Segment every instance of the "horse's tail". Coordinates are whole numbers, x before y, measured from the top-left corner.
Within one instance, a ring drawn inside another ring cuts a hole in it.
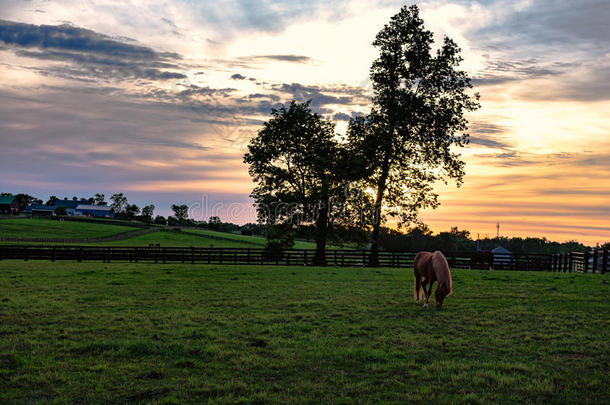
[[[447,283],[446,281],[446,286],[447,286],[449,293],[446,295],[450,295],[453,293],[452,284],[452,278],[451,273],[449,267],[447,267],[448,281]]]
[[[421,297],[422,289],[421,277],[415,271],[414,278],[414,299],[415,301],[419,301],[420,297]]]

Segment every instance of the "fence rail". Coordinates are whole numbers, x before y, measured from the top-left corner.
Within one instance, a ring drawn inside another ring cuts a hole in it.
[[[314,250],[302,249],[287,250],[279,257],[269,258],[262,248],[211,248],[189,247],[121,247],[86,246],[55,246],[5,245],[0,247],[0,259],[26,260],[46,260],[57,261],[61,260],[117,262],[143,262],[166,263],[170,262],[216,264],[271,265],[313,265]],[[472,268],[537,271],[547,271],[570,272],[575,271],[604,273],[610,270],[610,256],[608,250],[596,250],[584,253],[573,252],[565,254],[529,254],[493,255],[493,263],[481,263],[472,261],[474,252],[444,252],[451,268]],[[341,266],[365,266],[369,263],[370,250],[326,250],[326,265]],[[383,267],[412,267],[416,251],[380,251],[379,256],[379,265]]]

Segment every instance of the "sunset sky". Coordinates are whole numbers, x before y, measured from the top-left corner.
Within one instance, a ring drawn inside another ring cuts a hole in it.
[[[392,1],[279,1],[245,0],[224,1],[0,0],[0,192],[27,193],[46,199],[49,195],[89,197],[98,191],[108,195],[123,191],[137,205],[155,203],[158,213],[167,215],[172,202],[192,205],[191,216],[201,220],[218,213],[225,220],[241,223],[255,220],[248,194],[253,186],[242,160],[246,145],[274,106],[294,100],[312,100],[313,109],[337,121],[337,131],[344,131],[349,117],[370,109],[369,67],[377,53],[371,44],[375,35],[404,3]],[[469,116],[471,141],[462,151],[467,171],[462,188],[451,185],[439,187],[441,207],[421,216],[436,233],[454,226],[469,230],[474,237],[495,236],[497,221],[503,236],[537,236],[559,241],[574,239],[589,244],[610,241],[610,3],[606,1],[497,1],[418,1],[425,23],[439,41],[446,34],[462,47],[465,67],[481,95],[482,108]]]

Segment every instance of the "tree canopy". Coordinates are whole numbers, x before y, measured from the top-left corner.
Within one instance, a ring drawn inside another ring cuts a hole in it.
[[[458,68],[461,61],[460,49],[454,41],[445,37],[439,49],[433,52],[433,33],[425,29],[417,6],[404,6],[377,35],[373,45],[379,49],[379,56],[372,64],[370,74],[373,87],[372,108],[367,116],[354,119],[350,122],[348,133],[349,142],[365,151],[364,155],[370,158],[368,165],[372,170],[372,175],[365,179],[375,195],[373,223],[371,264],[376,266],[380,227],[386,215],[399,219],[401,223],[417,222],[417,212],[422,208],[439,206],[437,195],[433,189],[433,184],[438,181],[454,180],[460,186],[464,173],[464,163],[454,149],[468,143],[466,112],[478,109],[478,94],[470,94],[470,80],[465,72]]]
[[[300,103],[294,101],[287,107],[283,106],[272,110],[271,117],[249,144],[243,161],[249,165],[249,172],[256,186],[250,195],[255,201],[259,221],[278,227],[283,231],[268,233],[273,235],[289,231],[289,227],[303,223],[314,223],[316,228],[316,252],[314,261],[319,264],[324,264],[326,239],[332,222],[346,197],[345,186],[350,177],[353,166],[348,163],[349,153],[337,140],[334,123],[313,112],[308,102]]]

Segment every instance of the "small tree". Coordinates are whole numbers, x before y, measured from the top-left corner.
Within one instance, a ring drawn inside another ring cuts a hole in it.
[[[26,194],[21,194],[21,193],[15,195],[15,199],[16,199],[18,203],[18,207],[19,211],[21,211],[31,204],[39,201],[36,197]]]
[[[128,201],[126,197],[125,197],[123,193],[116,193],[118,194],[114,194],[109,198],[112,202],[111,207],[114,212],[119,215],[124,215],[127,207],[128,205]]]
[[[67,208],[64,206],[57,206],[54,211],[57,216],[63,216],[67,215]]]
[[[208,221],[208,225],[207,223],[208,228],[214,230],[218,230],[220,229],[221,221],[219,217],[217,216],[211,216]]]
[[[188,217],[188,206],[184,204],[180,205],[173,204],[171,207],[174,213],[174,216],[179,223],[183,223]]]
[[[285,223],[280,225],[270,226],[267,231],[267,243],[264,249],[263,254],[266,260],[278,260],[282,259],[285,250],[293,247],[294,243],[294,236],[291,227]]]
[[[152,204],[145,206],[142,209],[142,216],[144,221],[148,223],[152,222],[155,206]]]
[[[108,203],[105,200],[105,195],[101,193],[96,193],[94,197],[93,197],[95,206],[96,205],[104,206]]]
[[[50,196],[48,201],[45,204],[45,205],[50,206],[54,206],[55,204],[59,199],[59,198],[53,195],[51,196]]]
[[[140,212],[140,208],[135,204],[128,204],[125,209],[124,213],[125,217],[129,218],[133,218],[139,214]]]
[[[156,224],[165,225],[167,224],[167,221],[165,217],[158,215],[157,215],[154,220],[155,225]]]

